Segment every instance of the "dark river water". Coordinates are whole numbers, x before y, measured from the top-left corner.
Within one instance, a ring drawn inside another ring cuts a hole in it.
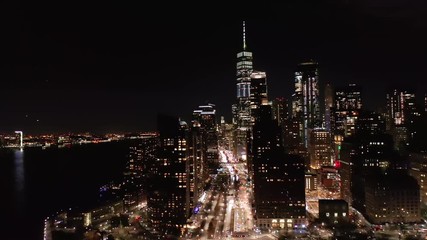
[[[117,142],[71,146],[71,148],[51,148],[43,150],[38,148],[29,148],[24,150],[0,149],[0,240],[41,240],[43,236],[43,222],[45,218],[59,210],[77,206],[83,208],[96,206],[99,201],[98,189],[102,185],[121,178],[129,148],[130,143],[126,141]]]

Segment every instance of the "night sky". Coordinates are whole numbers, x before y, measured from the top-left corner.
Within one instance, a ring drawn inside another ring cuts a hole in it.
[[[319,1],[315,4],[307,1],[285,1],[281,4],[260,3],[243,6],[219,5],[169,4],[145,5],[142,0],[131,3],[124,1],[77,2],[61,3],[5,1],[0,6],[1,23],[0,72],[0,132],[6,133],[18,129],[31,133],[82,131],[104,132],[111,131],[136,131],[155,130],[156,113],[167,113],[180,116],[188,120],[194,108],[209,101],[217,104],[219,114],[231,120],[231,106],[235,98],[235,73],[236,53],[242,48],[241,22],[246,19],[248,48],[254,53],[254,69],[267,72],[270,98],[281,96],[289,98],[293,90],[293,72],[297,64],[308,59],[316,59],[320,65],[320,80],[323,86],[327,81],[338,87],[351,82],[361,84],[364,89],[364,104],[368,109],[377,110],[385,105],[385,93],[388,88],[400,86],[415,90],[420,100],[427,88],[426,70],[427,62],[427,1],[369,0]]]

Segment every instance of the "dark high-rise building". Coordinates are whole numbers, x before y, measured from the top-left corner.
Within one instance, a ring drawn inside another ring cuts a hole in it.
[[[348,86],[336,88],[334,94],[334,105],[331,111],[331,116],[330,121],[331,131],[336,159],[339,159],[341,144],[345,137],[351,136],[355,134],[357,126],[357,121],[360,112],[362,108],[362,89],[355,84],[349,84]]]
[[[416,108],[416,103],[415,94],[411,92],[395,89],[387,94],[387,127],[390,132],[393,136],[395,143],[395,147],[397,150],[404,151],[408,146],[411,139],[416,131],[413,127],[415,118],[419,115]]]
[[[203,105],[200,106],[193,111],[193,120],[198,122],[207,132],[215,132],[217,123],[216,120],[216,112],[215,105],[210,103],[209,104]]]
[[[267,103],[268,99],[267,94],[267,83],[266,74],[265,72],[253,71],[250,76],[251,80],[250,93],[250,103],[251,119],[251,123],[254,124],[256,120],[259,116],[259,110],[261,106],[263,103]]]
[[[157,120],[160,137],[160,145],[158,150],[156,163],[158,167],[158,174],[152,178],[152,189],[149,193],[147,202],[149,211],[149,218],[154,229],[158,231],[160,236],[163,237],[168,235],[179,236],[189,216],[190,203],[188,199],[188,192],[190,179],[188,175],[187,139],[188,127],[186,123],[177,118],[163,115],[159,115]]]
[[[285,123],[289,116],[289,112],[287,100],[285,98],[281,97],[280,97],[273,100],[272,103],[273,119],[277,121],[279,126],[280,126],[284,127]]]
[[[129,209],[136,204],[137,200],[134,195],[139,191],[143,192],[142,191],[142,181],[141,181],[143,166],[142,154],[139,152],[143,151],[136,145],[129,147],[129,153],[124,174],[124,183],[123,185],[124,189],[123,201],[125,209]]]
[[[387,94],[387,114],[388,118],[387,120],[390,126],[397,125],[403,125],[409,120],[410,116],[416,113],[415,94],[407,91],[403,91],[395,89]]]
[[[309,130],[315,127],[321,127],[321,123],[322,121],[320,112],[319,97],[319,82],[318,63],[313,61],[302,63],[299,64],[295,73],[295,91],[292,97],[292,116],[300,120],[300,135],[303,140],[305,148],[308,146]]]
[[[300,155],[301,156],[308,157],[307,153],[307,149],[304,145],[303,140],[300,134],[301,124],[300,119],[298,119],[294,117],[293,117],[286,120],[284,126],[284,142],[285,152],[292,154]]]
[[[188,162],[187,166],[188,168],[187,172],[190,180],[188,195],[188,200],[191,208],[193,203],[198,200],[209,177],[209,172],[217,168],[215,166],[218,160],[218,141],[215,104],[208,104],[206,105],[202,105],[193,111],[193,118],[188,140]]]
[[[332,86],[328,83],[325,88],[325,126],[326,130],[330,132],[331,130],[331,112],[334,106],[334,92]]]
[[[367,135],[384,134],[386,131],[386,122],[384,118],[381,114],[375,112],[369,111],[360,111],[359,114],[357,121],[356,128],[356,133],[359,134],[369,134]]]
[[[366,201],[366,214],[371,222],[375,224],[394,223],[413,223],[421,221],[420,210],[420,189],[416,180],[410,176],[403,173],[395,174],[390,174],[370,176],[366,179],[365,191]]]
[[[364,194],[365,176],[374,175],[380,173],[397,165],[401,159],[397,153],[393,149],[393,143],[391,135],[381,134],[376,134],[372,135],[362,134],[360,135],[356,134],[355,136],[349,137],[342,142],[340,154],[341,193],[343,199],[363,213],[365,212],[365,198]]]
[[[124,181],[123,185],[124,195],[124,206],[127,210],[136,204],[140,203],[143,199],[143,196],[147,194],[148,190],[147,188],[150,175],[152,173],[151,168],[155,162],[156,152],[158,145],[158,139],[156,135],[146,135],[139,139],[129,148],[129,152],[128,159],[126,165],[126,169],[124,173]]]
[[[197,109],[193,111],[193,125],[194,127],[198,126],[203,136],[203,143],[204,153],[206,156],[206,163],[210,172],[212,172],[217,169],[218,157],[218,135],[216,119],[216,112],[214,104],[203,105],[198,107]]]
[[[259,158],[260,152],[264,150],[264,148],[268,149],[270,148],[279,149],[283,147],[282,136],[282,132],[280,126],[277,125],[277,121],[273,120],[272,115],[272,109],[270,105],[265,104],[260,106],[259,116],[253,127],[251,142],[251,147],[249,157],[249,161],[248,166],[249,174],[252,178],[253,174],[253,170],[254,162]],[[276,125],[272,125],[272,123],[276,123]]]
[[[410,168],[409,173],[412,177],[416,179],[420,187],[420,200],[423,204],[427,204],[427,153],[413,153],[409,154],[409,160]]]
[[[208,166],[206,152],[206,135],[203,130],[197,122],[193,121],[193,123],[190,129],[187,145],[188,145],[188,163],[186,166],[186,170],[188,177],[188,184],[186,202],[190,206],[187,211],[194,207],[193,203],[197,202],[201,195],[206,181],[209,176]]]
[[[427,112],[427,94],[425,94],[424,99],[424,111]]]
[[[208,148],[217,148],[218,141],[217,132],[216,112],[215,105],[213,104],[206,104],[208,105],[203,105],[199,106],[196,110],[193,111],[193,122],[198,123],[205,133],[206,135],[206,144]]]
[[[253,127],[252,154],[252,166],[253,172],[256,221],[259,228],[278,228],[291,229],[296,225],[305,224],[305,176],[303,159],[298,156],[290,155],[285,155],[282,140],[282,131],[275,120],[272,119],[271,105],[262,105],[260,109],[261,114]]]
[[[351,205],[353,201],[352,191],[353,185],[352,180],[355,173],[353,165],[353,156],[355,156],[357,152],[355,148],[350,144],[343,142],[339,147],[339,154],[337,155],[337,159],[340,163],[339,171],[341,178],[341,198],[343,199]]]

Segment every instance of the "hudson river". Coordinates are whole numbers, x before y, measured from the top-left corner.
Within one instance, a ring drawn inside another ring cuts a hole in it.
[[[59,210],[77,206],[83,208],[95,206],[99,202],[98,191],[100,186],[114,180],[120,179],[124,168],[128,151],[129,141],[107,143],[76,145],[69,148],[50,148],[43,150],[39,148],[28,148],[23,151],[7,149],[0,149],[0,215],[1,219],[0,230],[0,240],[43,240],[43,219]]]

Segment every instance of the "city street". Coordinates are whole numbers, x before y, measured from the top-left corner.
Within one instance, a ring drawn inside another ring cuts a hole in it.
[[[220,149],[220,155],[221,171],[213,178],[212,185],[204,194],[200,202],[201,205],[199,209],[190,219],[190,224],[183,239],[242,239],[249,238],[253,232],[254,223],[251,205],[252,188],[247,181],[247,168],[245,164],[237,162],[231,151],[224,150]]]

